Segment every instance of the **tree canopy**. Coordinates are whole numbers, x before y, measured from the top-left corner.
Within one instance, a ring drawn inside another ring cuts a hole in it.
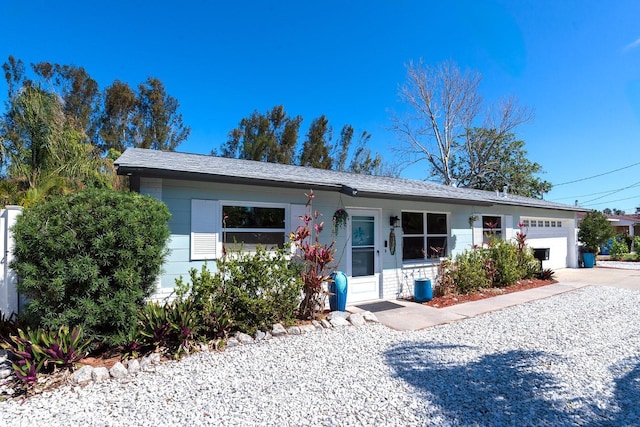
[[[212,154],[226,157],[305,166],[375,175],[398,176],[397,170],[383,161],[382,156],[377,153],[373,156],[367,145],[372,135],[365,131],[361,132],[354,150],[354,139],[355,131],[352,125],[347,124],[342,127],[338,138],[334,140],[333,128],[327,117],[323,115],[312,120],[301,144],[299,140],[300,130],[303,120],[301,116],[289,116],[281,104],[263,113],[255,111],[248,117],[241,119],[238,126],[229,132],[229,140],[217,150],[212,150]]]
[[[620,209],[614,208],[613,209],[609,208],[606,208],[602,210],[602,214],[603,213],[607,215],[625,215],[625,211]]]
[[[451,162],[453,174],[459,186],[492,191],[507,186],[512,194],[530,197],[541,197],[550,190],[551,184],[536,177],[535,174],[540,173],[543,168],[538,163],[529,161],[526,157],[527,152],[524,148],[525,142],[517,139],[513,133],[500,133],[495,129],[473,128],[466,131],[464,149],[456,152],[452,155]]]
[[[113,160],[128,147],[139,147],[163,150],[173,150],[188,137],[191,129],[183,124],[178,101],[167,93],[160,79],[150,77],[134,90],[126,83],[116,80],[101,93],[98,83],[82,67],[41,62],[32,64],[27,68],[22,61],[11,55],[2,67],[7,85],[7,99],[4,112],[0,117],[0,149],[2,153],[1,164],[0,196],[4,203],[27,203],[52,192],[65,192],[86,187],[115,186],[118,182],[113,169]]]
[[[241,120],[238,127],[229,132],[229,139],[221,148],[221,156],[225,157],[256,160],[275,163],[292,164],[294,160],[300,125],[303,119],[299,116],[293,117],[288,116],[283,106],[275,106],[264,114],[255,111],[248,117]]]
[[[510,98],[493,107],[485,107],[479,92],[480,74],[469,71],[462,71],[454,62],[445,62],[432,67],[421,60],[417,63],[410,62],[407,67],[407,80],[401,87],[399,93],[401,101],[408,107],[406,115],[395,114],[392,118],[392,127],[405,143],[401,149],[408,164],[424,160],[428,162],[427,175],[439,183],[491,190],[500,189],[507,184],[512,193],[535,197],[540,197],[551,189],[551,184],[536,177],[541,171],[541,165],[527,161],[523,142],[515,137],[514,131],[518,126],[531,120],[534,113],[529,109],[519,106],[515,99]]]

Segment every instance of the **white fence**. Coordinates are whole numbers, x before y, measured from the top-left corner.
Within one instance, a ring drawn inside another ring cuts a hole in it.
[[[17,282],[17,277],[14,271],[8,267],[13,258],[14,241],[11,229],[15,223],[17,217],[22,211],[21,206],[6,206],[5,209],[0,210],[0,256],[2,256],[0,267],[0,312],[8,317],[13,313],[17,313],[19,309],[19,299],[16,286]]]

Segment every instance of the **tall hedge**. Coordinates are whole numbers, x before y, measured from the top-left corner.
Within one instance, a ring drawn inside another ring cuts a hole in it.
[[[165,204],[149,196],[109,190],[87,190],[41,202],[25,210],[18,218],[13,230],[15,239],[15,260],[10,264],[19,276],[18,291],[30,299],[25,309],[25,318],[31,325],[55,329],[61,325],[82,326],[86,335],[96,340],[112,344],[124,343],[126,335],[135,327],[137,310],[154,290],[154,284],[167,253],[166,244],[170,233],[168,228],[169,212]]]

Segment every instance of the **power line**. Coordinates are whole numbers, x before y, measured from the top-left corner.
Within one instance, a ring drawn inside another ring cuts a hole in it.
[[[580,195],[576,196],[565,197],[556,199],[552,199],[549,201],[557,201],[574,199],[578,199],[582,197],[586,197],[603,194],[608,193],[606,194],[613,192],[635,187],[640,186],[640,184],[636,184],[629,187],[626,187],[612,190],[608,190],[600,192],[593,193]]]
[[[603,176],[623,170],[639,165],[640,165],[640,162],[638,162],[618,169],[592,176],[575,180],[562,183],[558,184],[554,184],[554,187],[570,184],[580,182],[591,179],[596,178]]]
[[[615,190],[612,191],[607,194],[603,195],[587,201],[582,203],[586,204],[609,196],[628,189],[638,185],[639,183],[640,185],[640,181],[626,187]]]
[[[580,205],[584,207],[588,206],[592,206],[608,204],[616,202],[634,199],[638,199],[638,196],[634,196],[636,197],[631,197],[620,199],[604,202],[595,203],[581,204]]]

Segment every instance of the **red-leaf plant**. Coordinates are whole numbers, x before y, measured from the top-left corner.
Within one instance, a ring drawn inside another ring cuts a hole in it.
[[[524,227],[524,223],[519,223],[519,231],[516,232],[515,237],[516,242],[518,247],[519,255],[521,261],[526,247],[526,240],[527,236],[526,232],[523,231]]]
[[[303,283],[303,298],[299,310],[299,316],[305,319],[315,319],[324,309],[327,292],[322,285],[331,280],[330,273],[334,266],[335,255],[334,240],[329,244],[320,243],[320,235],[325,224],[320,219],[321,214],[316,210],[314,211],[312,205],[315,196],[312,189],[309,194],[305,194],[307,211],[304,216],[300,217],[304,224],[290,234],[290,239],[297,251],[296,255],[303,264],[301,275]]]

